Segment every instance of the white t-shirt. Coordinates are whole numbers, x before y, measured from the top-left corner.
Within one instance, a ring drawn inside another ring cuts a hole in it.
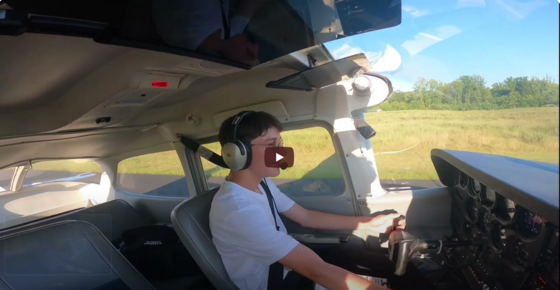
[[[269,266],[287,255],[298,245],[297,241],[287,234],[287,230],[277,214],[277,222],[281,231],[276,229],[266,194],[259,184],[259,188],[262,194],[258,194],[232,182],[225,181],[214,197],[210,212],[210,227],[215,245],[220,255],[230,278],[240,290],[262,290],[267,289]],[[294,205],[294,201],[281,192],[271,180],[267,179],[267,183],[280,213],[287,211]]]

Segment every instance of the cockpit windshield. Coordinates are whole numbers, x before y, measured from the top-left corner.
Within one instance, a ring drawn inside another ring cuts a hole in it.
[[[6,0],[7,4],[13,9],[0,23],[9,28],[3,29],[11,33],[24,30],[30,32],[68,33],[91,36],[99,42],[140,47],[177,53],[203,57],[212,57],[216,60],[235,65],[252,66],[316,45],[340,38],[395,26],[401,23],[401,0],[312,0],[308,1],[292,0],[168,0],[162,1],[142,0],[138,1],[116,0],[81,1],[63,0],[48,1],[34,0]]]
[[[394,93],[387,101],[371,109],[365,119],[378,132],[372,141],[381,178],[390,186],[392,179],[398,183],[425,187],[436,186],[431,180],[439,179],[430,161],[430,150],[440,148],[496,154],[536,161],[558,164],[559,70],[559,14],[557,1],[489,0],[426,1],[406,1],[402,3],[402,23],[397,27],[336,40],[325,45],[336,59],[363,52],[371,63],[373,71],[387,76],[392,82]]]

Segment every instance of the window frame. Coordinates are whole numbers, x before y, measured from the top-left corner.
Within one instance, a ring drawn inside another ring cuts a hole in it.
[[[345,190],[341,194],[335,195],[324,195],[314,196],[311,198],[350,198],[354,200],[353,196],[355,196],[347,164],[341,155],[342,149],[338,135],[335,135],[333,128],[330,124],[324,121],[316,120],[306,120],[304,121],[300,121],[288,123],[282,123],[283,128],[283,132],[292,131],[292,130],[309,129],[319,127],[325,129],[331,137],[331,142],[334,148],[340,168],[345,186]],[[218,141],[218,135],[197,139],[197,142],[201,144],[213,143]],[[204,174],[204,170],[201,164],[200,169],[199,176],[201,175],[203,179],[205,190],[205,192],[209,190],[208,187],[207,180]],[[198,158],[200,164],[203,157],[198,154],[195,154]],[[295,198],[306,198],[302,196],[298,196]],[[353,208],[357,208],[356,204]],[[215,153],[220,154],[220,151]]]
[[[9,185],[8,190],[0,192],[0,196],[17,193],[21,191],[23,187],[28,173],[30,169],[33,169],[33,164],[42,162],[71,160],[86,159],[96,163],[101,169],[101,174],[103,174],[103,166],[101,162],[97,158],[85,157],[73,157],[69,158],[48,158],[32,160],[27,161],[24,163],[17,163],[15,165],[8,166],[2,169],[11,168],[15,168],[15,170]],[[101,184],[99,183],[90,183],[93,184]]]
[[[2,170],[11,169],[13,168],[14,170],[12,174],[12,176],[8,183],[6,188],[4,188],[5,190],[0,192],[0,196],[8,195],[9,194],[15,193],[20,190],[13,190],[15,184],[14,183],[21,179],[18,173],[18,169],[22,166],[9,166],[1,169]]]
[[[33,164],[52,161],[78,160],[88,160],[97,164],[101,170],[100,174],[104,173],[103,172],[102,165],[97,159],[98,158],[84,157],[76,157],[72,158],[53,158],[41,159],[33,160],[29,161],[26,165],[22,166],[24,171],[22,173],[21,180],[17,181],[22,183],[19,185],[19,189],[23,188],[25,180],[29,171],[29,170],[33,170]],[[98,186],[101,182],[100,180],[100,183],[89,183],[92,184],[98,184]]]

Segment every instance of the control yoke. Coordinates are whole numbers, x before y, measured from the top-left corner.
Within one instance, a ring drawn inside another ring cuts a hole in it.
[[[400,276],[404,275],[409,262],[416,254],[430,250],[437,250],[437,254],[441,253],[443,247],[466,246],[473,245],[472,241],[454,241],[432,240],[422,240],[404,231],[393,231],[389,237],[389,258],[395,265],[395,275]]]

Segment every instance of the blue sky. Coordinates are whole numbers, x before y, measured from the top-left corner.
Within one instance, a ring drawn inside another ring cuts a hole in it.
[[[486,78],[487,87],[508,77],[527,76],[543,77],[547,75],[559,82],[559,3],[555,0],[458,0],[440,1],[425,0],[419,1],[403,0],[402,22],[399,26],[344,38],[324,44],[337,59],[361,52],[365,53],[372,64],[373,70],[390,77],[396,90],[409,91],[419,77],[449,82],[463,75],[477,74]]]

